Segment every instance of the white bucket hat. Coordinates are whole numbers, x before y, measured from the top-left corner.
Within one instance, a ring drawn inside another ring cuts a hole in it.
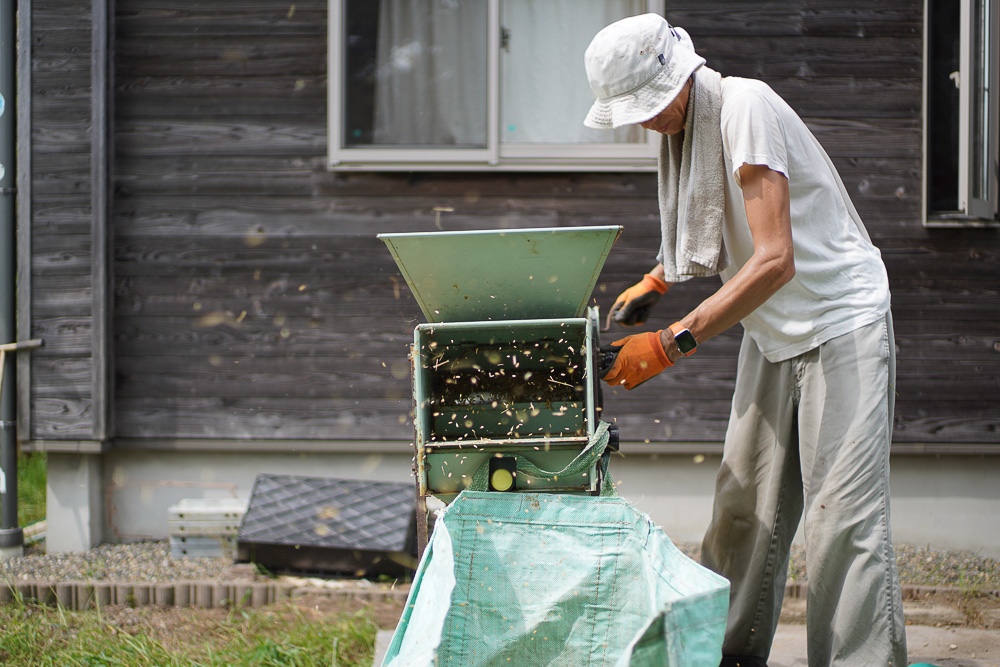
[[[622,19],[604,28],[595,36],[585,52],[585,65],[590,85],[597,98],[584,121],[585,126],[600,129],[607,129],[644,122],[659,114],[673,101],[689,78],[706,60],[695,53],[693,44],[685,31],[669,24],[663,17],[651,13]]]

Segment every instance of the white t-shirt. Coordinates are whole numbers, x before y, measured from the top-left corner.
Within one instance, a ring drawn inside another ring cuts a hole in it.
[[[737,173],[742,164],[763,165],[788,177],[792,235],[796,276],[741,322],[767,359],[774,362],[792,358],[831,339],[877,321],[888,311],[890,299],[887,275],[878,249],[872,243],[830,158],[796,113],[764,82],[729,77],[722,80],[721,126],[727,174],[725,218],[723,235],[729,266],[720,274],[724,282],[730,280],[752,256],[753,244]]]

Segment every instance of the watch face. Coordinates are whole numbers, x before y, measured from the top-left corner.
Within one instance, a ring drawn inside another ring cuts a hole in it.
[[[686,355],[696,349],[697,344],[693,336],[689,330],[685,329],[675,334],[675,340],[681,352]]]

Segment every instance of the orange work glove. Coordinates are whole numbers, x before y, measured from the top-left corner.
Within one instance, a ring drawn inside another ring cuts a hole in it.
[[[639,385],[673,365],[669,360],[660,342],[660,331],[632,335],[614,342],[610,345],[620,348],[615,362],[602,379],[610,385],[624,385],[626,389],[630,390]]]
[[[619,323],[628,326],[634,326],[644,323],[647,319],[652,308],[669,288],[667,283],[651,274],[645,274],[642,280],[619,295],[609,311],[609,317]]]

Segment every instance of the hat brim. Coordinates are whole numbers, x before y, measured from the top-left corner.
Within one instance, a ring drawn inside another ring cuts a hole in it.
[[[647,121],[659,114],[677,97],[684,85],[694,72],[707,61],[692,50],[675,47],[671,66],[663,68],[643,85],[631,91],[610,98],[595,100],[584,121],[585,126],[597,129],[611,129]]]

